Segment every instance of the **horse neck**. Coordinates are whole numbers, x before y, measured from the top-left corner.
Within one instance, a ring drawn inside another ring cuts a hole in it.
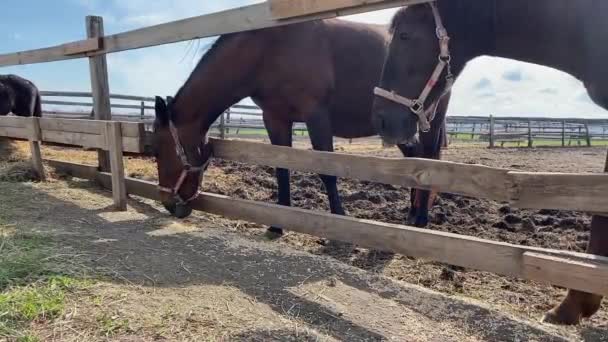
[[[578,77],[583,77],[583,68],[577,64],[577,60],[585,50],[584,44],[585,40],[581,31],[585,19],[581,13],[586,1],[582,0],[573,1],[569,0],[492,0],[496,2],[495,12],[495,31],[496,41],[495,50],[492,55],[546,66],[566,72]]]
[[[221,38],[200,62],[177,94],[173,103],[174,121],[186,143],[190,138],[197,139],[202,135],[206,135],[212,124],[231,106],[250,95],[255,88],[255,72],[256,66],[262,58],[263,48],[262,42],[253,35],[246,33]]]

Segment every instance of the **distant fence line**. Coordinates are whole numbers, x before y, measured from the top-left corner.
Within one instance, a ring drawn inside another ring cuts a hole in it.
[[[447,121],[448,134],[451,141],[469,141],[487,143],[490,147],[503,146],[508,143],[532,147],[536,144],[541,145],[555,141],[550,145],[573,146],[591,146],[594,140],[608,140],[608,119],[554,118],[518,117],[448,116]],[[261,109],[254,105],[245,105],[239,104],[231,107],[214,123],[212,134],[223,138],[230,136],[266,136]],[[46,99],[55,97],[78,98],[93,98],[90,92],[53,91],[42,91],[44,110],[45,115],[50,117],[84,119],[93,118],[93,101],[60,101]],[[130,101],[137,102],[132,104],[118,103],[111,103],[111,109],[135,110],[131,113],[111,113],[115,120],[144,122],[150,131],[154,116],[154,97],[114,94],[110,94],[111,100]],[[294,127],[294,136],[306,136],[306,125],[298,122]],[[87,108],[87,111],[53,110],[46,106],[58,106]]]

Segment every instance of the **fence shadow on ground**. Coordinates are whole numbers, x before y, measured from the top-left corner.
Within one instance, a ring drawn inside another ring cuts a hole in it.
[[[104,214],[110,213],[106,205],[111,203],[111,195],[87,181],[71,180],[73,191],[84,190],[93,192],[85,207],[78,200],[66,201],[64,195],[56,196],[51,192],[41,191],[29,185],[16,183],[0,183],[6,210],[13,221],[26,229],[47,234],[60,245],[82,254],[92,256],[86,260],[86,265],[120,285],[125,281],[150,287],[177,288],[189,285],[230,285],[269,307],[278,314],[289,319],[294,318],[286,307],[297,308],[298,318],[312,328],[341,340],[386,340],[390,338],[374,329],[352,321],[346,315],[294,293],[294,289],[307,285],[337,280],[349,287],[393,301],[413,312],[439,325],[449,324],[471,332],[483,339],[495,341],[510,341],[522,338],[544,341],[563,340],[558,336],[495,311],[411,286],[405,285],[346,266],[329,258],[317,257],[306,253],[284,251],[276,244],[251,241],[214,228],[212,223],[197,231],[171,233],[166,231],[169,220],[163,212],[148,204],[132,200],[130,204],[135,210],[110,220]],[[608,332],[598,329],[587,329],[584,336],[591,338]],[[251,332],[238,337],[264,337],[263,332]]]

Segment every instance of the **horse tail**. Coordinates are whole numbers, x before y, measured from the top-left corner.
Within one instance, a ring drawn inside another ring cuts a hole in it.
[[[42,117],[41,94],[40,96],[40,94],[37,90],[36,93],[36,97],[34,107],[33,116],[36,117]]]

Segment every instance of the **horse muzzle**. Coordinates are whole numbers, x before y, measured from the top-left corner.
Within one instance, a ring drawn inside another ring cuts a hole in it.
[[[192,214],[193,210],[188,204],[180,204],[176,202],[172,201],[170,202],[163,202],[163,205],[168,212],[173,216],[179,219],[183,219],[188,217]]]

